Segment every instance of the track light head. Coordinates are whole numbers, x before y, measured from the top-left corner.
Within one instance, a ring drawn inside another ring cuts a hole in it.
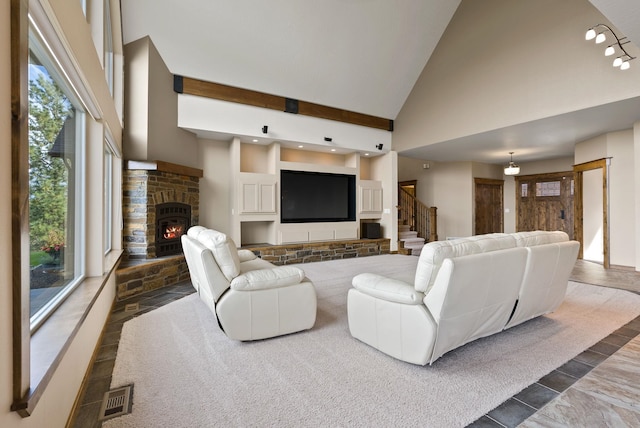
[[[605,56],[611,56],[621,51],[621,55],[614,59],[613,64],[614,67],[620,67],[621,70],[625,70],[630,68],[630,63],[628,62],[636,58],[628,54],[623,45],[629,42],[625,37],[618,37],[612,29],[608,25],[602,24],[597,24],[588,30],[585,35],[585,40],[591,40],[595,38],[595,43],[599,44],[605,41],[607,39],[605,32],[609,31],[615,39],[615,42],[610,44],[604,51]],[[602,30],[596,33],[596,29]]]
[[[380,143],[375,146],[378,150],[382,150],[383,149],[383,145],[384,144]]]
[[[596,37],[596,33],[594,28],[590,28],[586,33],[585,36],[585,40],[591,40],[595,38]]]
[[[262,132],[263,134],[267,134],[268,132],[268,126],[266,125],[262,127]]]

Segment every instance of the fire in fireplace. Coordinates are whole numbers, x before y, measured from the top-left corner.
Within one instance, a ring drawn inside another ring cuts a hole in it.
[[[180,254],[182,250],[180,237],[185,233],[190,226],[191,214],[191,208],[189,205],[180,203],[166,203],[156,205],[156,257],[176,254]]]

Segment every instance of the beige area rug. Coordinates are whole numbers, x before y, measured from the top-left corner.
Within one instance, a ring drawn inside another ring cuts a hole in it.
[[[112,381],[113,388],[134,382],[133,413],[104,422],[104,427],[358,427],[362,426],[445,427],[462,427],[473,421],[640,314],[640,296],[625,291],[570,282],[566,300],[555,313],[535,319],[496,335],[478,340],[446,354],[431,366],[417,366],[394,359],[352,338],[348,332],[346,298],[352,276],[359,272],[376,272],[407,280],[413,277],[417,257],[387,255],[301,265],[315,284],[318,296],[318,321],[313,330],[256,342],[238,342],[228,339],[220,330],[213,316],[195,294],[124,323]]]

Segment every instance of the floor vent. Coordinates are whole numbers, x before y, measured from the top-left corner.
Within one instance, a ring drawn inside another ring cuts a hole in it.
[[[124,311],[127,312],[134,312],[139,310],[139,303],[133,303],[125,305]]]
[[[133,385],[129,385],[106,392],[104,396],[100,411],[100,420],[105,420],[109,419],[130,413],[133,395]]]

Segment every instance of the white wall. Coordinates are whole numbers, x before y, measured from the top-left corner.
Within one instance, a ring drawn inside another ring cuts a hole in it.
[[[477,1],[463,0],[398,116],[395,121],[393,147],[401,156],[403,151],[427,144],[431,144],[599,105],[640,95],[640,67],[632,67],[623,73],[616,69],[589,43],[584,40],[585,31],[596,23],[608,21],[586,0],[544,0],[526,1],[492,0]]]
[[[203,176],[200,180],[200,216],[199,221],[200,225],[229,233],[231,232],[231,210],[230,195],[231,167],[229,142],[213,140],[199,139],[197,147],[199,163],[196,167],[203,170]]]
[[[634,182],[634,163],[633,130],[628,130],[610,134],[608,138],[608,154],[611,158],[609,171],[610,205],[610,261],[611,265],[630,266],[635,266],[635,256],[636,250],[635,241],[629,237],[635,236],[637,225],[636,221],[635,200],[638,196]]]
[[[125,82],[127,91],[125,112],[126,118],[124,158],[128,160],[159,160],[190,167],[198,167],[198,148],[197,137],[192,133],[177,127],[178,107],[177,103],[178,95],[173,89],[173,77],[150,38],[146,37],[125,45],[126,60],[125,65]]]

